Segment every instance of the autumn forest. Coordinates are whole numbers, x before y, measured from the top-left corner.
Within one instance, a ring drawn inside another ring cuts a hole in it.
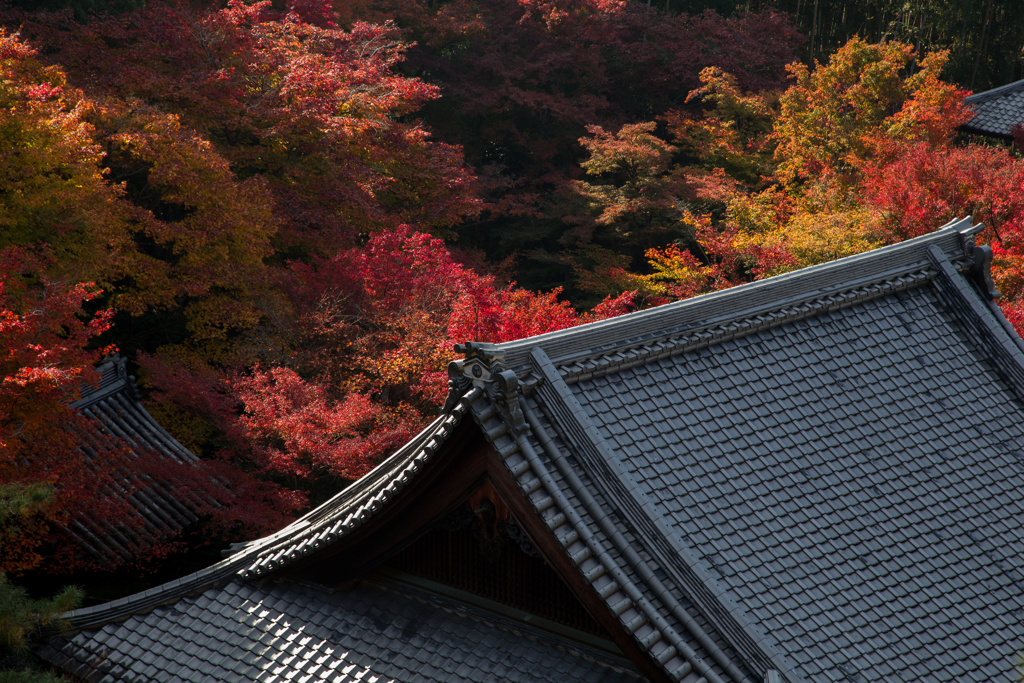
[[[1006,317],[1024,333],[1024,128],[1014,142],[985,139],[958,131],[973,116],[963,97],[1023,78],[1024,19],[1007,0],[760,1],[516,0],[231,0],[210,5],[201,0],[25,0],[0,5],[0,407],[0,669],[36,666],[22,648],[32,619],[123,595],[215,562],[225,545],[272,532],[359,477],[430,422],[444,400],[453,345],[468,340],[501,342],[593,321],[737,285],[912,238],[968,213],[988,227],[979,237],[994,251],[993,273]],[[130,526],[96,480],[131,465],[132,453],[91,463],[77,444],[89,421],[68,407],[99,361],[116,352],[127,358],[148,411],[201,461],[197,467],[154,466],[144,476],[199,490],[214,479],[232,494],[195,509],[203,521],[185,535],[164,537],[143,556],[111,569],[69,543],[61,530],[83,509]]]

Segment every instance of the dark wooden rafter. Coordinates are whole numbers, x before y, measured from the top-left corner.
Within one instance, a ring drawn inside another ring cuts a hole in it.
[[[432,526],[432,530],[387,560],[387,567],[409,577],[428,582],[441,592],[451,589],[509,608],[516,614],[525,613],[535,626],[538,618],[544,622],[609,641],[609,635],[590,615],[551,566],[543,560],[532,541],[486,479],[464,504]]]

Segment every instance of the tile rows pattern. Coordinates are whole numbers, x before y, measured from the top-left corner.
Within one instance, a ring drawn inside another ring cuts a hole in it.
[[[376,470],[288,528],[238,549],[229,559],[178,583],[71,616],[76,627],[91,629],[43,647],[47,658],[91,680],[376,680],[380,681],[627,680],[635,675],[595,654],[430,595],[369,585],[333,595],[293,584],[219,583],[227,574],[260,578],[337,542],[396,497],[469,411],[555,540],[641,648],[680,683],[723,683],[746,678],[737,650],[759,667],[758,652],[731,648],[720,612],[735,602],[768,641],[763,647],[786,654],[785,678],[810,683],[888,681],[1009,681],[1024,634],[1024,435],[1024,411],[994,372],[1004,360],[988,360],[957,317],[965,312],[946,308],[923,272],[931,246],[955,262],[971,241],[960,222],[927,238],[664,309],[531,342],[538,348],[566,351],[533,375],[527,397],[480,379],[437,421]],[[677,346],[596,371],[583,367],[566,386],[564,369],[581,358],[614,357],[627,347],[657,342],[659,318],[683,333],[706,318],[729,333],[707,337],[696,351]],[[701,582],[688,602],[664,549],[699,558]],[[594,476],[618,456],[631,499],[619,498]],[[800,313],[750,326],[735,324],[743,313],[770,308]],[[573,428],[564,411],[578,399],[587,415]],[[874,278],[912,278],[894,288],[877,288]],[[530,354],[530,342],[517,342],[517,372]],[[654,530],[660,561],[646,553],[651,538],[635,529]],[[874,291],[840,301],[852,282]],[[997,326],[980,301],[967,312]],[[705,605],[700,590],[713,584],[715,604]],[[731,660],[708,668],[708,656]],[[806,307],[825,293],[825,307]]]
[[[139,401],[132,380],[125,374],[125,359],[116,356],[97,368],[101,378],[97,387],[83,386],[80,399],[70,405],[94,422],[96,429],[78,435],[80,448],[88,462],[104,462],[127,446],[135,458],[161,458],[180,463],[192,463],[199,459],[160,426]],[[159,482],[143,482],[135,472],[123,469],[117,474],[137,487],[130,498],[137,516],[127,524],[115,525],[95,519],[86,511],[73,518],[64,531],[100,565],[113,565],[135,559],[152,546],[180,532],[198,519],[193,510],[208,501],[198,499],[188,490],[171,490]],[[117,481],[107,481],[102,484],[110,497],[124,496],[123,490]],[[225,498],[230,494],[224,489]]]
[[[51,662],[88,681],[176,682],[215,681],[301,681],[426,683],[431,682],[516,683],[612,683],[641,680],[629,664],[585,648],[572,646],[527,628],[517,627],[401,587],[363,583],[349,591],[327,592],[308,586],[282,582],[260,586],[236,581],[125,621],[51,642],[41,654]]]
[[[1010,681],[1024,630],[1024,412],[992,372],[928,285],[573,385],[574,392],[621,461],[711,573],[810,681]]]
[[[552,439],[558,449],[571,462],[585,489],[589,491],[599,500],[603,513],[616,529],[638,552],[646,563],[653,564],[635,537],[631,528],[600,495],[598,487],[587,472],[579,464],[558,434],[557,427],[541,411],[538,404],[528,400],[528,404],[537,412],[542,428]],[[642,579],[628,561],[607,539],[605,535],[595,523],[596,533],[603,539],[610,555],[625,574],[640,590],[649,602],[656,605],[659,599],[655,593]],[[724,672],[695,637],[691,634],[679,620],[663,609],[662,612],[670,626],[683,637],[699,658],[711,666],[715,674],[728,680]],[[677,590],[673,590],[674,597],[683,604],[691,618],[695,620],[701,630],[715,638],[717,647],[729,651],[729,645],[715,633],[714,629],[690,603],[686,596]],[[567,497],[577,510],[584,510],[576,496],[544,454],[542,458],[563,490],[567,491]],[[667,581],[667,576],[660,570],[655,572],[660,580]],[[535,444],[536,450],[542,451],[540,444]],[[536,439],[531,432],[530,437]]]
[[[1015,83],[968,97],[965,101],[975,113],[975,117],[962,126],[969,130],[999,136],[1010,136],[1012,128],[1019,123],[1024,123],[1024,80]]]
[[[656,604],[650,595],[644,595],[646,587],[620,555],[578,498],[577,493],[550,458],[532,429],[517,434],[508,428],[495,406],[482,395],[471,407],[472,415],[521,488],[529,503],[585,579],[604,602],[623,628],[673,680],[683,683],[708,683],[708,678],[701,676],[702,665],[698,658],[688,654],[685,649],[695,650],[691,641],[678,648],[670,642],[676,637],[665,628],[667,620],[661,615],[661,623],[652,623],[640,602],[641,596],[648,606]],[[523,399],[527,408],[537,408],[533,401]],[[675,633],[687,638],[686,631],[675,627]],[[712,683],[722,683],[721,679],[712,679]]]
[[[103,604],[79,609],[66,615],[66,621],[71,629],[88,629],[142,612],[221,583],[231,577],[256,578],[337,542],[372,517],[427,465],[436,451],[458,425],[469,406],[479,393],[479,389],[472,389],[446,414],[439,417],[419,434],[368,474],[301,518],[274,533],[247,543],[232,545],[224,560],[193,573],[148,590]],[[43,636],[50,637],[55,629],[46,628]]]

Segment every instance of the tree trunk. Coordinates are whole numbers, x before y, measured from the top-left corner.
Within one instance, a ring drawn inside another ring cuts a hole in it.
[[[993,10],[994,0],[989,0],[986,8],[982,30],[977,49],[977,52],[973,69],[969,88],[973,90],[982,56],[986,53],[988,40],[990,31],[990,23]]]
[[[961,35],[957,53],[957,63],[962,56],[966,34],[967,25],[971,7],[971,0],[964,0],[963,13],[963,21]]]
[[[813,61],[815,52],[815,40],[817,31],[818,11],[818,0],[814,0],[811,31],[809,52],[810,50],[810,56]]]
[[[919,27],[915,50],[915,54],[909,70],[911,76],[914,74],[917,62],[920,58],[921,52],[921,46],[923,34],[923,29],[925,10],[921,3],[919,3]]]

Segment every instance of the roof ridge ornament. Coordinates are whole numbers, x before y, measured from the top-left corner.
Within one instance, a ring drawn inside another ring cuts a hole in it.
[[[440,414],[447,414],[452,410],[466,392],[474,385],[483,388],[493,379],[492,375],[505,369],[505,352],[490,343],[468,341],[464,344],[454,344],[454,350],[465,355],[464,359],[457,360],[450,362],[447,368],[449,379],[448,383],[449,391]]]
[[[505,351],[494,344],[490,343],[468,341],[464,344],[457,344],[453,347],[456,352],[465,354],[462,368],[466,376],[475,383],[491,381],[493,374],[505,368]]]
[[[520,385],[517,374],[511,370],[503,370],[497,374],[496,379],[491,388],[491,393],[500,413],[505,419],[513,435],[518,437],[528,429],[520,399]]]
[[[448,414],[458,403],[463,395],[472,387],[473,383],[463,372],[463,360],[449,362],[447,369],[449,378],[448,383],[448,393],[444,404],[440,411],[440,414]]]
[[[976,246],[973,253],[973,263],[970,268],[969,272],[972,279],[979,287],[982,293],[991,300],[996,300],[1001,296],[1000,292],[996,290],[991,272],[991,265],[993,254],[991,247],[987,245]]]
[[[994,301],[1000,298],[1001,294],[995,287],[991,272],[991,265],[993,254],[991,247],[984,245],[976,245],[974,236],[982,231],[985,227],[984,223],[980,223],[960,232],[960,243],[964,254],[969,260],[969,265],[965,273],[977,287],[983,296]],[[972,217],[968,216],[967,221]]]
[[[447,410],[450,405],[454,405],[472,385],[485,390],[494,402],[512,434],[517,436],[527,430],[527,425],[520,403],[522,392],[520,382],[516,373],[505,366],[505,351],[494,344],[479,342],[468,342],[454,345],[455,352],[465,353],[465,359],[453,361],[448,365],[449,379],[449,393],[443,411]]]

